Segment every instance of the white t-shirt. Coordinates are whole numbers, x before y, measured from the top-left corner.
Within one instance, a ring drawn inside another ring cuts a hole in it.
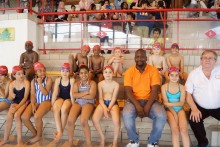
[[[211,73],[210,79],[207,79],[202,70],[202,66],[200,66],[194,70],[190,73],[185,85],[186,87],[186,91],[192,94],[194,100],[197,104],[203,108],[208,109],[215,109],[220,108],[220,66],[215,66]]]
[[[191,0],[191,4],[197,4],[197,1],[195,0]]]

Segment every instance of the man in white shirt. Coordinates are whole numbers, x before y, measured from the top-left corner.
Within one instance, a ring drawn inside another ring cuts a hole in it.
[[[191,108],[189,118],[189,123],[193,131],[198,142],[198,147],[208,147],[208,140],[206,136],[205,128],[204,127],[203,120],[208,117],[211,116],[217,119],[218,120],[220,120],[220,67],[215,65],[217,60],[217,53],[211,50],[207,50],[202,53],[201,58],[201,65],[190,73],[188,78],[186,84],[185,83],[187,94],[187,101]]]

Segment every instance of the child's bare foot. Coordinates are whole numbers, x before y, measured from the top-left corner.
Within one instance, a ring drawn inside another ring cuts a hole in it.
[[[56,142],[59,142],[60,138],[61,138],[62,134],[61,132],[55,132],[54,136],[55,134],[54,139]]]
[[[36,135],[36,136],[30,139],[29,142],[29,143],[33,143],[38,142],[41,138],[41,137]]]
[[[0,142],[0,146],[2,146],[10,141],[7,140],[3,140]]]

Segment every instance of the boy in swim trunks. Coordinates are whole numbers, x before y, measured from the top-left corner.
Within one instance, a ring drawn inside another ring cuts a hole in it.
[[[112,80],[113,76],[114,70],[111,66],[105,66],[103,72],[103,73],[105,80],[101,81],[98,85],[99,97],[99,104],[96,109],[93,115],[92,119],[93,123],[101,138],[100,147],[105,147],[105,137],[102,131],[100,124],[100,120],[103,116],[107,118],[112,117],[113,122],[114,126],[114,130],[113,147],[117,147],[118,145],[118,139],[120,127],[120,110],[117,101],[118,93],[119,89],[119,85],[116,81]]]

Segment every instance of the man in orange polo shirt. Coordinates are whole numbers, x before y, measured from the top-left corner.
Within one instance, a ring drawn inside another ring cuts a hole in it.
[[[150,135],[148,139],[148,143],[147,147],[158,147],[158,142],[161,137],[162,131],[166,122],[166,113],[164,109],[160,103],[154,100],[158,97],[158,91],[160,87],[160,76],[158,71],[155,67],[146,64],[147,60],[146,51],[142,49],[140,49],[135,52],[135,59],[136,65],[132,66],[126,71],[124,79],[124,83],[127,100],[123,110],[123,118],[124,122],[130,142],[127,145],[127,147],[139,147],[139,137],[136,131],[136,126],[135,121],[136,117],[141,117],[139,118],[148,117],[153,120],[152,130]]]

